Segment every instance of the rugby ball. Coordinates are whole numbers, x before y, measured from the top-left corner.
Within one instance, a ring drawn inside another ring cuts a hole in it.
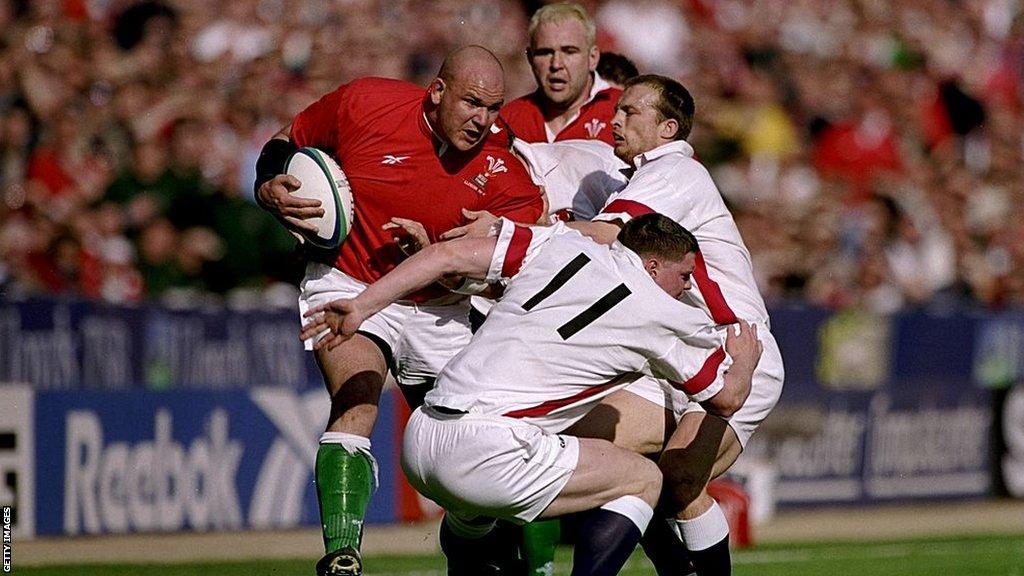
[[[316,148],[305,147],[299,149],[291,155],[285,166],[285,173],[294,176],[302,185],[291,194],[299,197],[319,200],[324,211],[323,216],[306,220],[316,226],[318,232],[294,231],[315,247],[326,249],[334,249],[340,246],[350,232],[354,217],[352,193],[346,175],[330,155]]]

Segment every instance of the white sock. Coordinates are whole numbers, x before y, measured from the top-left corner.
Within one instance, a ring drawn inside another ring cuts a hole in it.
[[[351,453],[360,452],[364,452],[369,453],[371,446],[370,438],[368,438],[353,434],[341,432],[327,432],[321,434],[319,444],[340,444]]]
[[[603,505],[599,508],[620,514],[632,521],[639,529],[641,533],[645,532],[647,527],[653,516],[653,509],[645,502],[641,499],[635,496],[622,496]]]
[[[341,432],[334,432],[326,431],[320,437],[319,444],[338,444],[351,454],[361,453],[367,457],[370,462],[373,474],[374,482],[373,487],[375,491],[379,484],[378,479],[378,464],[371,451],[371,442],[369,438],[353,434]]]
[[[708,510],[696,518],[689,520],[677,520],[683,541],[687,548],[692,551],[704,550],[721,541],[729,535],[729,525],[724,513],[718,503],[714,502]]]

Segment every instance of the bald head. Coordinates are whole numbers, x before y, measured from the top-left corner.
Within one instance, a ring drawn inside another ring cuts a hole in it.
[[[505,90],[503,69],[497,57],[487,49],[480,46],[471,45],[455,50],[446,57],[437,77],[429,88],[430,101],[426,111],[427,118],[436,133],[457,149],[467,151],[481,143],[494,122],[503,103]]]
[[[458,49],[448,54],[444,60],[437,76],[448,83],[464,81],[470,79],[487,80],[493,83],[497,83],[504,87],[504,77],[502,65],[498,59],[490,50],[478,45],[470,45]]]

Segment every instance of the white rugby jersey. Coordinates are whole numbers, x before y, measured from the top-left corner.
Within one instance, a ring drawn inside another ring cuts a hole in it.
[[[696,401],[704,401],[719,392],[724,384],[724,373],[732,361],[724,350],[725,328],[713,325],[703,310],[675,300],[654,284],[638,255],[618,244],[608,247],[594,242],[559,222],[550,227],[523,227],[503,219],[487,280],[508,283],[504,295],[466,348],[456,355],[441,371],[432,390],[425,396],[425,404],[470,412],[526,419],[550,432],[560,432],[587,413],[601,399],[645,374],[669,380]]]
[[[698,240],[700,249],[693,278],[698,290],[687,291],[683,298],[705,309],[718,324],[734,323],[738,318],[770,326],[766,307],[755,282],[750,256],[733,219],[707,170],[693,158],[693,148],[684,141],[676,141],[658,147],[635,158],[636,171],[625,188],[611,197],[595,220],[627,220],[646,213],[657,212],[673,219],[689,230]]]
[[[517,139],[513,142],[513,149],[525,160],[533,182],[545,188],[549,203],[548,213],[553,219],[565,221],[570,219],[589,220],[599,213],[610,195],[622,189],[628,181],[621,171],[629,166],[614,155],[614,148],[599,140],[567,140],[549,143],[532,143]]]
[[[589,220],[598,214],[610,196],[624,187],[628,181],[622,170],[628,168],[627,164],[615,156],[613,148],[601,140],[567,140],[548,143],[533,143],[518,139],[513,141],[513,149],[524,159],[533,182],[545,189],[549,204],[548,213],[553,221]],[[486,316],[495,300],[479,296],[473,296],[470,301],[473,308]]]

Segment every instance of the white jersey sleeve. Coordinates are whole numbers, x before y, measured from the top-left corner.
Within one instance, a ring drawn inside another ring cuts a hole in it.
[[[602,141],[580,140],[569,140],[547,143],[531,143],[516,139],[513,144],[516,153],[525,161],[534,182],[543,187],[548,198],[549,214],[556,219],[572,218],[589,220],[599,213],[611,194],[622,189],[628,181],[621,170],[629,167],[616,157],[612,147]]]
[[[724,329],[706,325],[696,332],[682,336],[677,340],[667,353],[657,358],[652,358],[649,363],[652,376],[668,380],[673,386],[682,391],[693,401],[702,402],[716,395],[724,387],[724,376],[732,362],[724,347]]]
[[[490,283],[506,283],[518,273],[537,253],[551,238],[572,231],[559,222],[552,226],[526,226],[518,225],[504,217],[499,219],[496,247],[492,255],[486,279]]]
[[[714,218],[728,213],[723,201],[706,168],[690,158],[659,158],[659,170],[638,170],[627,186],[617,193],[611,196],[594,220],[619,220],[626,222],[635,217],[652,212],[660,213],[671,218],[690,231],[695,230]],[[666,162],[672,162],[671,170],[666,170]]]

